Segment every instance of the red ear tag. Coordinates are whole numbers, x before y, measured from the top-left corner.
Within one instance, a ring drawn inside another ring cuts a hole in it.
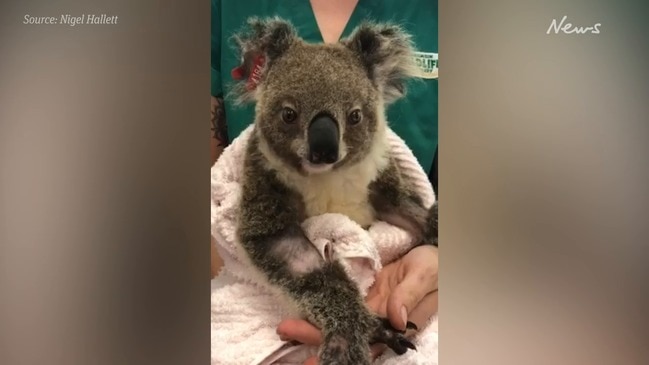
[[[246,86],[248,90],[254,90],[260,82],[262,69],[265,63],[265,59],[263,55],[259,55],[254,58],[252,69],[248,77],[247,84]]]
[[[239,80],[243,79],[244,75],[244,66],[242,65],[235,68],[231,71],[231,75],[234,80]]]

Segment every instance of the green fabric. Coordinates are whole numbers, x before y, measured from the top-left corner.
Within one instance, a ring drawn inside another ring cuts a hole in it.
[[[316,43],[323,41],[309,0],[212,0],[212,28],[211,55],[212,77],[211,92],[213,96],[226,96],[232,83],[231,70],[240,65],[240,59],[231,41],[231,36],[242,28],[249,17],[254,16],[262,17],[277,16],[290,21],[297,29],[299,35],[307,42]],[[388,107],[387,116],[389,125],[409,146],[426,172],[430,171],[438,140],[438,79],[423,78],[409,83],[406,96]],[[342,35],[344,39],[364,20],[398,23],[412,36],[417,51],[433,55],[420,55],[417,60],[430,67],[437,67],[438,39],[438,2],[427,0],[360,0],[357,5]],[[225,109],[229,138],[234,139],[254,121],[254,105],[234,106],[226,100]]]

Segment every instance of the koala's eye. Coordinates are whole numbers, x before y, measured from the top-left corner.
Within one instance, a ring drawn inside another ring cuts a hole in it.
[[[362,119],[362,115],[360,110],[353,110],[349,115],[348,119],[348,123],[352,125],[359,124]]]
[[[297,116],[297,115],[296,111],[290,108],[286,107],[284,107],[282,111],[282,118],[285,123],[292,123],[296,120]]]

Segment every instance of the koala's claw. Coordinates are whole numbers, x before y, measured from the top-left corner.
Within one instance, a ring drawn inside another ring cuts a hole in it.
[[[407,321],[406,328],[408,329],[412,329],[417,331],[418,329],[418,328],[413,322]]]
[[[387,318],[378,318],[381,322],[383,327],[390,330],[403,334],[407,331],[404,330],[399,330],[393,327],[390,322]],[[409,329],[418,330],[418,328],[415,323],[411,322],[412,321],[407,321],[406,324],[406,330]]]
[[[393,350],[396,354],[401,355],[405,353],[408,349],[417,350],[414,344],[404,336],[405,332],[394,328],[390,323],[388,319],[383,318],[379,318],[379,324],[376,328],[371,340],[371,344],[377,343],[381,343],[385,344]],[[407,322],[406,327],[408,329],[417,329],[417,326],[411,322]]]

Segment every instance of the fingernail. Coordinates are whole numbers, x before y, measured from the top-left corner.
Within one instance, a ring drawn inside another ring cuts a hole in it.
[[[407,311],[405,306],[402,306],[401,309],[401,315],[404,325],[407,323],[407,317],[408,319]]]

